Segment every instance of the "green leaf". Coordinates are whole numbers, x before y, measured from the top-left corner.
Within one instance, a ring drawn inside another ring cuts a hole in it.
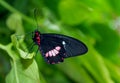
[[[10,72],[7,76],[6,79],[6,83],[41,83],[40,79],[39,78],[39,73],[37,65],[35,61],[34,60],[28,65],[27,65],[26,69],[23,65],[27,64],[26,63],[26,60],[22,60],[25,62],[22,63],[20,59],[19,60],[13,61],[11,62],[12,66],[12,68]],[[29,63],[31,60],[28,60]]]
[[[120,70],[119,66],[106,59],[104,59],[107,66],[109,70],[111,77],[115,82],[116,83],[120,83],[120,79],[118,78],[120,78],[120,74],[119,70]]]
[[[106,0],[107,2],[113,10],[113,13],[116,14],[120,15],[120,0]]]
[[[101,39],[96,41],[96,43],[95,47],[103,56],[111,58],[110,57],[112,58],[113,55],[117,55],[116,54],[119,50],[120,40],[119,39],[119,35],[113,30],[106,25],[102,24],[93,24],[93,26],[96,31],[101,37]]]
[[[89,45],[89,49],[90,48],[88,53],[89,54],[83,57],[80,57],[83,59],[80,59],[84,62],[82,62],[87,70],[89,71],[89,74],[90,72],[92,77],[93,75],[93,79],[94,79],[99,83],[103,83],[101,82],[106,83],[113,83],[113,80],[111,79],[109,71],[104,63],[106,63],[104,61],[104,57],[101,56],[94,48]]]
[[[82,66],[80,63],[79,64],[77,60],[76,59],[79,57],[76,58],[75,57],[73,61],[72,59],[74,58],[64,61],[66,62],[58,65],[56,66],[62,71],[64,71],[62,72],[66,74],[66,75],[77,83],[89,83],[87,82],[91,83],[94,83],[94,81],[91,77],[91,76],[88,75],[86,71]]]
[[[58,6],[59,10],[59,13],[62,20],[64,22],[67,24],[71,25],[75,25],[80,23],[85,20],[88,16],[87,14],[90,13],[90,12],[87,6],[79,1],[77,0],[62,0],[59,4],[59,8]]]
[[[0,49],[1,48],[6,51],[11,58],[11,68],[10,72],[7,76],[6,79],[6,83],[41,83],[43,81],[43,83],[45,83],[45,82],[44,80],[39,80],[41,79],[40,76],[42,75],[40,75],[38,67],[36,62],[33,58],[33,53],[29,54],[29,56],[32,56],[32,60],[31,57],[24,57],[26,56],[26,52],[22,51],[23,50],[19,48],[19,44],[16,39],[14,34],[11,38],[12,38],[12,43],[11,43],[6,46],[0,45]],[[24,56],[23,57],[23,58],[20,57]]]

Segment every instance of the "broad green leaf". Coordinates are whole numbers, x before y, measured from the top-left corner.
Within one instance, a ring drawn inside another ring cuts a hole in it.
[[[120,15],[120,10],[119,12],[120,8],[120,0],[106,0],[110,6],[113,10],[113,13],[117,15]]]
[[[22,59],[19,57],[15,55],[14,50],[11,51],[10,46],[11,48],[11,44],[7,46],[6,47],[1,45],[0,44],[0,48],[3,48],[1,49],[6,50],[11,57],[12,58],[11,61],[11,70],[9,74],[7,75],[6,79],[6,83],[27,83],[25,82],[30,83],[36,82],[39,83],[42,82],[40,80],[38,68],[36,63],[35,60],[31,59],[32,60],[27,59],[29,60],[25,59]]]
[[[10,72],[7,76],[6,79],[6,83],[41,83],[39,76],[39,73],[37,65],[35,61],[36,60],[27,60],[29,61],[25,60],[19,59],[15,61],[11,61],[11,66],[12,64],[11,68],[12,67]],[[30,64],[27,64],[28,63]]]
[[[112,58],[112,56],[118,57],[114,55],[116,55],[116,54],[119,50],[120,41],[119,38],[118,34],[113,30],[107,26],[103,24],[93,24],[93,26],[96,31],[101,37],[101,39],[96,41],[96,43],[95,47],[103,56],[111,58],[110,57]]]
[[[86,14],[90,13],[90,11],[86,5],[81,3],[80,1],[74,0],[62,0],[59,4],[58,9],[59,7],[59,13],[61,18],[64,23],[71,25],[75,25],[80,23],[85,20],[87,20],[85,19],[89,16]]]
[[[7,75],[6,79],[6,83],[41,83],[42,81],[39,75],[40,75],[38,67],[36,61],[32,58],[33,59],[26,57],[26,58],[22,58],[19,56],[23,56],[25,57],[26,55],[26,53],[19,48],[19,43],[16,41],[15,36],[14,34],[12,37],[12,43],[7,45],[8,46],[2,46],[1,44],[0,48],[1,48],[6,51],[11,58],[11,70],[9,74]],[[29,56],[33,56],[33,54],[29,54]],[[18,53],[17,51],[18,49]],[[44,81],[42,82],[44,83]]]

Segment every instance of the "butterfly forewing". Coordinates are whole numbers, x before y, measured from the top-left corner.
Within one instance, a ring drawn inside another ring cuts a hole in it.
[[[83,43],[80,41],[74,38],[66,36],[63,36],[63,41],[65,42],[64,46],[66,53],[66,54],[65,58],[69,57],[78,56],[76,55],[81,55],[87,52],[88,50],[84,43]]]

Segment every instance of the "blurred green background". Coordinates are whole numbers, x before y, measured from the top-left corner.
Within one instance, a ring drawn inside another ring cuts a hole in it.
[[[120,83],[120,0],[0,0],[0,82],[3,83],[59,83]],[[32,38],[30,33],[36,29],[36,22],[34,16],[34,8],[38,8],[40,12],[36,15],[39,27],[40,33],[55,33],[67,35],[78,39],[82,41],[87,45],[88,49],[88,53],[82,56],[74,57],[66,59],[63,63],[54,65],[50,65],[45,62],[39,52],[35,57],[36,47],[35,46],[34,52],[28,53],[30,47],[30,43]],[[25,57],[27,53],[29,56]]]

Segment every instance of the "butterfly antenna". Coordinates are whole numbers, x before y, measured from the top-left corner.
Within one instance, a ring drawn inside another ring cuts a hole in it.
[[[35,8],[34,11],[34,16],[35,22],[37,26],[36,25],[36,30],[38,30],[39,25],[37,16],[38,16],[39,13],[37,8]]]

